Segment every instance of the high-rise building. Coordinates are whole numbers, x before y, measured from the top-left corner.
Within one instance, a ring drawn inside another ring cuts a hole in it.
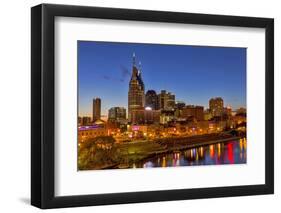
[[[147,107],[145,109],[133,110],[131,113],[131,123],[136,125],[137,124],[155,124],[160,122],[160,110],[152,110],[151,108]]]
[[[85,126],[90,125],[91,125],[91,117],[85,116],[83,117],[82,117],[81,121],[81,125]]]
[[[129,83],[128,100],[128,119],[130,123],[131,121],[131,114],[133,110],[135,110],[144,109],[145,101],[145,95],[144,93],[145,89],[143,81],[141,76],[141,72],[140,69],[137,68],[136,63],[135,54],[133,54],[133,60],[132,75]]]
[[[100,119],[101,117],[101,99],[99,98],[95,98],[94,100],[93,98],[93,102],[92,115],[92,121],[95,122],[95,121]]]
[[[216,117],[218,116],[222,116],[224,111],[224,103],[222,98],[221,97],[217,97],[215,98],[211,98],[209,101],[209,105],[210,113],[213,114],[211,115]]]
[[[175,104],[175,116],[176,118],[180,118],[182,115],[182,111],[185,106],[186,106],[185,102],[179,101],[178,100]]]
[[[242,108],[240,108],[236,110],[236,114],[246,114],[246,108],[240,107]]]
[[[181,101],[177,101],[175,105],[175,108],[178,109],[182,109],[186,106],[185,102]]]
[[[83,125],[82,124],[82,117],[78,116],[78,121],[77,119],[78,125],[79,126]]]
[[[231,106],[226,106],[226,108],[225,106],[223,111],[224,113],[223,114],[228,117],[231,117],[232,115],[232,110]]]
[[[153,110],[157,110],[159,109],[158,102],[158,97],[155,91],[153,90],[149,90],[146,92],[145,99],[145,107],[149,107]]]
[[[108,121],[110,122],[114,122],[118,123],[123,122],[126,120],[126,109],[123,107],[113,107],[109,109],[108,114]]]
[[[167,110],[174,109],[175,105],[175,95],[171,93],[166,91],[167,90],[161,90],[161,92],[162,93],[158,94],[159,107],[161,109]]]
[[[209,109],[208,109],[204,111],[204,120],[207,121],[211,120],[213,118],[212,114],[211,114]]]
[[[204,120],[204,108],[205,107],[201,106],[188,105],[186,106],[182,109],[182,117],[185,118],[190,119],[188,118],[193,118],[197,120],[197,121],[201,121]]]
[[[160,121],[161,124],[166,124],[170,122],[175,120],[175,114],[174,110],[168,109],[164,110],[161,110]]]

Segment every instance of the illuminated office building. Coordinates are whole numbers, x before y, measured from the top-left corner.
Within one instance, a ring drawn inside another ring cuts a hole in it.
[[[224,103],[222,98],[221,97],[217,97],[215,98],[211,98],[209,101],[209,105],[210,113],[213,114],[211,115],[216,117],[218,116],[222,116],[224,111]]]
[[[175,95],[171,93],[166,91],[167,90],[161,90],[161,92],[162,93],[158,94],[159,107],[160,109],[169,110],[174,109],[175,105]]]
[[[111,122],[115,122],[120,123],[125,121],[126,119],[126,109],[123,107],[113,107],[109,109],[108,114],[108,121]]]
[[[146,107],[150,107],[152,110],[156,110],[159,109],[158,102],[158,98],[157,93],[153,90],[149,90],[146,92],[145,99],[145,105]]]

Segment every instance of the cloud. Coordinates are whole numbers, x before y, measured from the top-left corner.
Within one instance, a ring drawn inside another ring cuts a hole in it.
[[[122,76],[124,78],[128,76],[130,77],[130,72],[127,67],[123,66],[124,65],[120,65]]]
[[[111,77],[107,75],[103,75],[103,79],[107,80],[111,80]]]
[[[116,76],[104,75],[100,76],[103,77],[101,78],[107,81],[112,81],[123,82],[121,83],[126,82],[126,81],[131,75],[130,71],[124,66],[122,65],[120,65],[120,69],[119,69],[117,74],[116,75]]]

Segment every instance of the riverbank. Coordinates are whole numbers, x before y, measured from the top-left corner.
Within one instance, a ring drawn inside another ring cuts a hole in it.
[[[178,137],[158,139],[153,141],[141,142],[135,142],[132,144],[128,143],[124,144],[119,144],[118,147],[121,151],[121,156],[122,162],[115,168],[131,168],[133,164],[140,162],[146,159],[156,157],[156,156],[171,153],[193,148],[210,145],[213,144],[222,143],[233,140],[237,140],[243,137],[239,136],[235,136],[228,134],[216,133],[218,134],[212,134],[195,136],[183,137]]]

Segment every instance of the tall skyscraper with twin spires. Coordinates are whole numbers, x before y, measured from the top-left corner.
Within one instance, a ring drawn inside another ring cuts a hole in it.
[[[128,100],[128,119],[130,123],[131,121],[131,114],[133,110],[136,110],[143,109],[145,104],[145,88],[141,75],[140,63],[139,66],[140,67],[137,67],[135,53],[133,55],[133,60],[132,73],[131,78],[129,83]]]

